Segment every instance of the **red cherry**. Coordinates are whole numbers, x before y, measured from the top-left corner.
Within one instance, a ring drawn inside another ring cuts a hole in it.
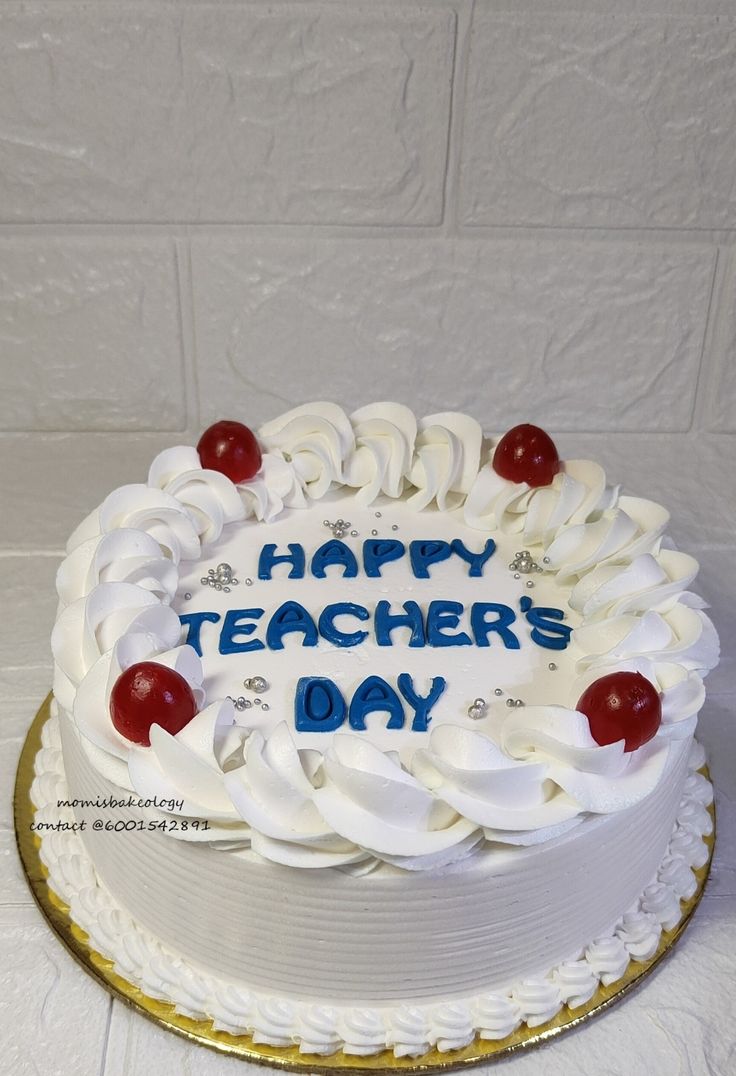
[[[593,682],[585,691],[578,702],[577,709],[588,717],[592,736],[600,746],[625,739],[625,751],[630,752],[636,749],[654,737],[661,723],[662,715],[660,696],[653,684],[640,673],[621,671],[606,675]]]
[[[236,421],[222,420],[209,427],[202,435],[196,448],[203,468],[218,471],[226,475],[234,484],[249,480],[259,471],[262,461],[261,450],[254,434],[248,427]]]
[[[560,460],[555,444],[546,432],[539,427],[529,424],[521,424],[512,428],[503,436],[495,450],[492,462],[493,469],[503,478],[518,483],[526,482],[531,487],[549,486],[560,469]]]
[[[150,746],[150,726],[157,724],[174,736],[189,723],[197,712],[194,696],[188,682],[175,670],[152,661],[144,661],[132,665],[120,675],[113,687],[110,698],[110,711],[113,725],[122,736],[135,743]]]

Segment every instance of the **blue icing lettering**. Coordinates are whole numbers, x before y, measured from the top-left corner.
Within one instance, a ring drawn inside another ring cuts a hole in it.
[[[326,606],[320,616],[318,624],[318,630],[321,637],[339,647],[350,647],[359,645],[368,637],[368,631],[358,630],[351,633],[343,632],[335,626],[334,620],[340,616],[353,616],[362,621],[368,620],[370,615],[366,607],[350,602],[340,602]]]
[[[430,690],[427,696],[419,696],[414,689],[412,677],[407,673],[401,673],[398,677],[397,683],[400,691],[415,713],[412,723],[412,731],[422,732],[426,731],[431,720],[431,709],[445,690],[446,680],[440,676],[432,678]]]
[[[472,645],[472,639],[464,632],[459,632],[453,635],[446,634],[447,631],[457,627],[461,616],[464,610],[462,603],[444,600],[435,600],[429,603],[427,615],[427,640],[429,645],[433,647],[465,646]]]
[[[305,571],[305,556],[303,548],[300,543],[288,543],[289,552],[285,554],[276,554],[277,545],[270,543],[263,546],[259,557],[258,578],[262,580],[271,580],[274,566],[281,564],[291,564],[287,578],[294,579],[300,579],[304,577]]]
[[[202,657],[202,649],[200,636],[202,624],[206,622],[217,623],[221,618],[220,614],[212,612],[195,613],[179,614],[180,621],[187,629],[187,634],[185,643],[191,646],[200,657]]]
[[[326,568],[332,566],[343,566],[343,578],[355,578],[358,573],[358,563],[351,549],[344,543],[336,539],[332,539],[323,544],[315,553],[311,562],[311,571],[315,578],[326,578]]]
[[[520,649],[520,642],[516,635],[510,630],[510,626],[516,619],[514,611],[509,607],[503,604],[491,603],[473,603],[470,614],[471,626],[477,647],[484,647],[491,646],[487,636],[492,632],[498,633],[506,649]],[[495,619],[489,622],[486,618],[490,614],[495,614]]]
[[[303,677],[298,680],[295,698],[295,728],[301,732],[332,732],[344,723],[347,709],[349,724],[355,731],[365,731],[367,714],[376,712],[388,714],[387,729],[401,729],[404,725],[404,710],[400,697],[391,685],[379,676],[369,676],[358,685],[347,708],[345,699],[335,682],[325,677]],[[398,678],[398,688],[406,701],[414,712],[411,729],[417,732],[427,731],[431,718],[431,709],[445,690],[446,682],[443,677],[433,677],[427,696],[422,696],[415,690],[412,678],[408,673],[401,673]]]
[[[386,600],[382,600],[377,603],[374,616],[374,629],[377,646],[388,646],[392,645],[391,633],[398,628],[409,628],[411,632],[409,643],[410,648],[424,647],[426,643],[423,615],[420,607],[417,602],[410,600],[403,603],[404,614],[398,613],[391,613],[391,603]]]
[[[295,727],[298,732],[332,732],[343,724],[346,713],[345,701],[337,685],[331,679],[320,677],[303,677],[298,680],[295,698]]]
[[[488,539],[485,544],[483,552],[478,553],[474,553],[466,547],[461,539],[455,538],[451,543],[452,551],[469,565],[468,577],[482,577],[485,564],[494,553],[496,548],[496,542],[492,539]]]
[[[448,541],[428,539],[426,540],[418,540],[410,542],[410,559],[413,573],[415,577],[425,579],[430,577],[429,569],[430,565],[446,560],[451,556],[452,549]]]
[[[267,629],[266,639],[268,647],[273,650],[284,649],[283,638],[288,633],[302,632],[304,637],[302,646],[316,646],[318,641],[317,628],[311,616],[301,604],[294,601],[287,601],[280,606],[272,616]]]
[[[570,626],[558,622],[564,619],[564,612],[560,609],[552,607],[531,607],[531,601],[527,607],[522,597],[520,605],[526,613],[526,618],[532,629],[530,636],[535,643],[544,648],[554,650],[565,650],[568,646],[572,630]]]
[[[256,625],[247,621],[259,620],[264,615],[264,610],[260,608],[250,609],[232,609],[226,613],[220,635],[219,650],[222,655],[249,652],[264,649],[264,643],[258,639],[249,639],[245,642],[237,642],[235,637],[249,637],[256,629]]]
[[[397,539],[369,539],[363,542],[363,559],[365,574],[371,578],[381,578],[381,567],[385,564],[401,558],[405,552],[405,545]]]
[[[389,714],[389,718],[386,729],[401,729],[404,725],[404,711],[401,701],[393,688],[380,676],[374,675],[367,678],[360,684],[354,693],[349,708],[349,725],[356,730],[365,730],[365,717],[372,712],[385,712]]]

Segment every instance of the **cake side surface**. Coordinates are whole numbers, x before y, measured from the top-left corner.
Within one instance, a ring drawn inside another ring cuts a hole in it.
[[[176,841],[159,832],[146,832],[147,817],[136,808],[116,808],[113,817],[121,823],[119,832],[94,831],[93,822],[107,813],[94,806],[75,806],[76,818],[88,822],[82,839],[102,881],[132,916],[163,942],[207,971],[290,997],[337,1003],[346,998],[375,1003],[450,998],[502,988],[578,954],[591,940],[606,932],[655,876],[670,837],[685,780],[690,743],[681,740],[673,750],[666,778],[642,803],[611,816],[591,817],[571,832],[539,847],[487,851],[436,871],[407,872],[385,865],[363,876],[335,870],[299,871],[266,861],[251,851],[226,853],[199,843]],[[62,720],[62,740],[70,799],[83,803],[123,802],[126,792],[99,777],[87,759],[68,720]],[[125,832],[122,822],[145,827]]]
[[[521,1022],[538,1028],[565,1006],[573,1012],[592,997],[599,984],[612,985],[622,977],[631,961],[647,961],[657,949],[662,930],[672,930],[680,920],[682,902],[688,900],[697,889],[693,870],[705,865],[709,852],[702,838],[713,829],[707,806],[712,800],[712,786],[697,770],[703,765],[703,750],[695,743],[685,759],[683,788],[665,853],[649,884],[607,930],[565,961],[501,988],[462,997],[356,1004],[314,995],[303,999],[253,987],[241,981],[212,974],[182,956],[178,946],[168,947],[138,922],[100,880],[80,834],[71,829],[76,816],[72,808],[58,804],[69,799],[59,725],[54,718],[43,727],[43,749],[37,756],[32,794],[39,831],[48,826],[41,843],[41,857],[49,873],[48,885],[69,905],[72,918],[89,934],[92,947],[114,961],[116,971],[152,997],[172,1002],[181,1014],[214,1021],[214,1026],[238,1034],[254,1035],[254,1041],[286,1046],[298,1043],[301,1052],[327,1055],[338,1051],[367,1056],[389,1048],[398,1056],[419,1057],[435,1046],[442,1052],[464,1047],[477,1034],[486,1039],[504,1040]],[[291,876],[325,878],[338,872],[290,872]],[[284,871],[262,861],[267,870]]]

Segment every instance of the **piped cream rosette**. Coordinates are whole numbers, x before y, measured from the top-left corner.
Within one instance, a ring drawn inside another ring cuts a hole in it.
[[[671,741],[691,735],[704,697],[702,678],[718,659],[718,639],[699,599],[688,590],[698,569],[696,560],[662,545],[669,514],[658,505],[608,487],[602,467],[589,461],[566,461],[550,485],[536,488],[502,479],[489,464],[494,452],[474,418],[450,412],[418,420],[406,406],[380,402],[348,415],[335,404],[317,403],[297,408],[260,428],[263,465],[252,481],[236,486],[222,474],[202,469],[196,449],[177,446],[158,455],[146,483],[117,489],[74,531],[58,576],[59,611],[52,638],[57,702],[72,717],[88,756],[102,775],[147,799],[183,801],[185,816],[209,821],[210,830],[177,832],[180,839],[206,839],[227,847],[249,845],[267,859],[294,866],[367,870],[382,861],[404,869],[431,869],[497,845],[530,845],[555,838],[590,814],[621,811],[643,799],[666,775]],[[178,583],[180,562],[199,559],[201,547],[217,539],[226,525],[249,517],[270,522],[287,509],[303,506],[341,485],[355,490],[358,503],[369,506],[379,495],[404,499],[418,510],[458,511],[473,529],[516,533],[560,583],[571,587],[570,606],[583,617],[572,638],[580,657],[568,707],[531,705],[508,715],[495,734],[442,724],[405,767],[395,756],[352,734],[335,734],[326,753],[299,750],[285,723],[268,736],[237,723],[230,700],[203,698],[201,663],[192,648],[181,644],[181,626],[171,604]],[[181,672],[196,696],[200,712],[174,737],[153,725],[150,748],[129,743],[114,729],[109,712],[110,691],[121,671],[141,660],[154,660]],[[654,739],[627,753],[622,742],[599,747],[574,703],[593,680],[617,669],[642,672],[661,692],[663,721]]]

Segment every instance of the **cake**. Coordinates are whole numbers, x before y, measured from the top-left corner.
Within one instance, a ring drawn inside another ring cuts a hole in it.
[[[253,432],[238,422],[217,422],[194,447],[168,448],[154,459],[146,482],[115,489],[72,534],[58,576],[53,717],[45,726],[33,790],[39,824],[59,816],[68,823],[43,836],[41,854],[53,888],[96,949],[144,993],[234,1034],[312,1054],[420,1056],[542,1025],[566,1006],[574,1010],[656,951],[661,932],[675,927],[707,856],[711,791],[694,731],[704,697],[703,678],[718,660],[718,640],[700,599],[689,590],[699,565],[665,538],[666,509],[609,485],[596,462],[562,459],[544,430],[524,424],[491,441],[469,415],[442,412],[420,420],[405,406],[380,402],[348,415],[334,403],[297,407]]]

